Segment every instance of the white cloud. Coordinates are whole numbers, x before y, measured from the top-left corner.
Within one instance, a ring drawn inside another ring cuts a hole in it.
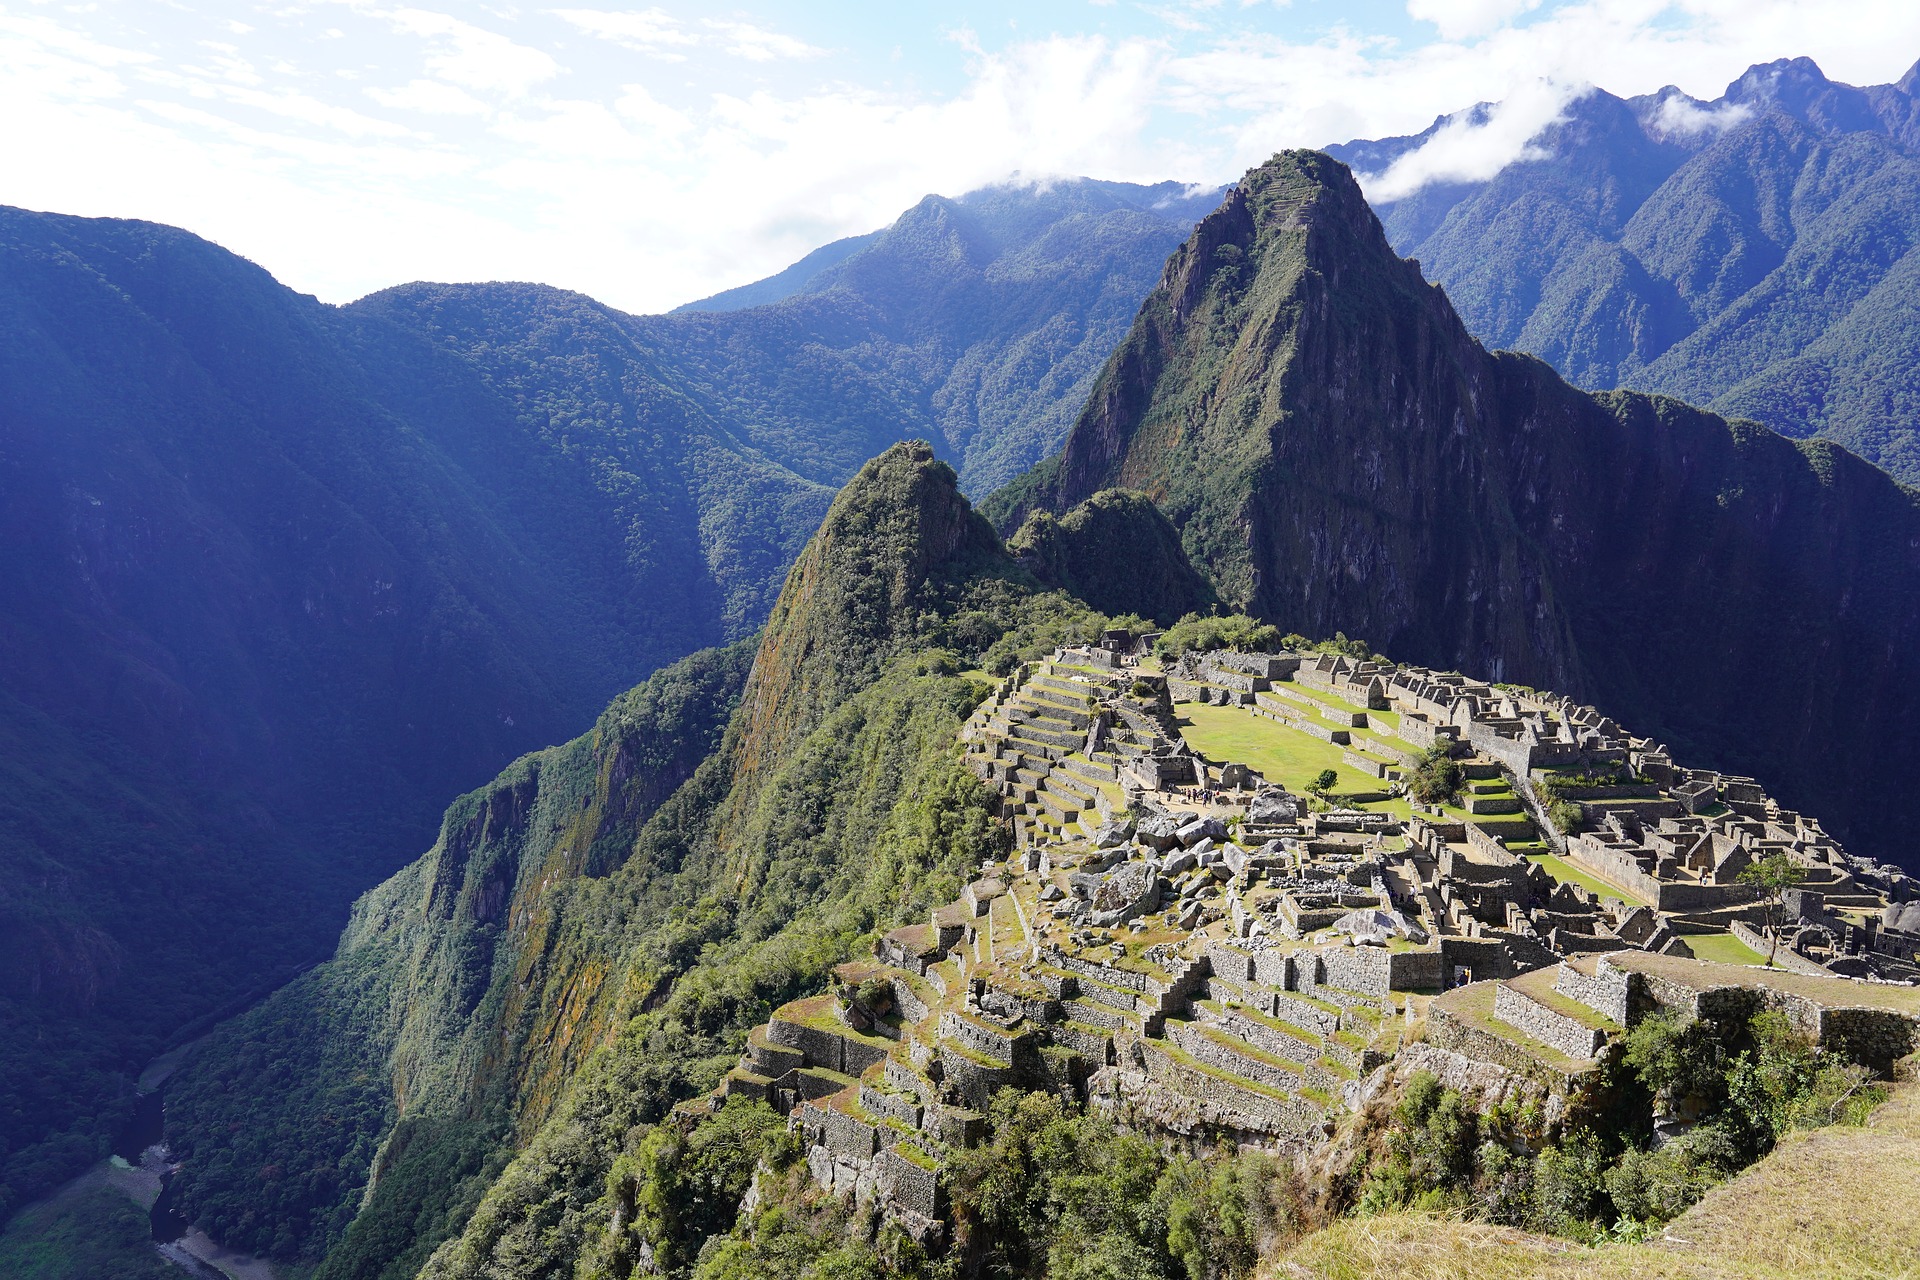
[[[617,12],[577,9],[554,10],[555,15],[585,32],[640,52],[677,59],[685,57],[675,49],[697,44],[700,38],[665,11],[654,8],[638,12]]]
[[[694,31],[659,7],[637,12],[570,9],[553,10],[553,14],[583,31],[653,57],[677,61],[686,59],[685,49],[710,46],[730,55],[757,62],[820,57],[827,52],[795,37],[743,21],[702,19],[702,31]]]
[[[1435,24],[1442,38],[1449,40],[1467,39],[1486,35],[1500,28],[1522,13],[1538,8],[1540,0],[1408,0],[1406,8],[1410,18]]]
[[[393,109],[442,116],[484,116],[490,111],[486,104],[458,87],[435,80],[416,79],[397,89],[369,88],[365,93],[378,103]]]
[[[1548,80],[1519,86],[1488,112],[1463,111],[1450,116],[1426,143],[1394,160],[1382,173],[1357,175],[1370,200],[1383,204],[1402,199],[1433,183],[1486,181],[1517,160],[1543,158],[1546,153],[1532,144],[1541,132],[1564,117],[1565,109],[1578,93]]]
[[[743,22],[707,20],[703,24],[715,32],[726,52],[753,61],[821,57],[826,51],[790,36]]]
[[[546,52],[520,44],[504,36],[443,13],[416,9],[401,9],[389,15],[396,29],[427,38],[436,50],[427,59],[427,68],[441,79],[468,89],[519,97],[558,74],[560,65]]]
[[[1724,103],[1715,107],[1678,93],[1663,98],[1649,125],[1658,135],[1668,137],[1687,137],[1709,132],[1719,133],[1742,122],[1752,116],[1752,107],[1742,103]]]

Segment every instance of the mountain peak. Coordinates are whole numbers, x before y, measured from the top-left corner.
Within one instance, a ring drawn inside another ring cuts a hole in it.
[[[935,458],[931,444],[917,440],[895,444],[868,462],[836,497],[823,523],[792,568],[766,626],[746,690],[741,765],[746,774],[779,757],[787,744],[874,675],[974,578],[1020,575],[987,522],[972,510],[951,467]]]

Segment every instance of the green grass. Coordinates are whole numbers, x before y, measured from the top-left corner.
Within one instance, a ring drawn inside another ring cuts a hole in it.
[[[1554,854],[1526,852],[1524,856],[1530,860],[1541,864],[1555,880],[1574,884],[1601,896],[1619,898],[1629,902],[1645,904],[1644,898],[1578,867]]]
[[[1335,792],[1376,792],[1387,784],[1343,761],[1342,748],[1240,708],[1183,703],[1178,723],[1185,741],[1213,763],[1242,762],[1292,792],[1304,795],[1308,784],[1324,769],[1334,769],[1338,777]]]
[[[1685,935],[1684,940],[1697,959],[1721,963],[1745,965],[1764,965],[1766,958],[1729,932],[1728,933],[1694,934]]]

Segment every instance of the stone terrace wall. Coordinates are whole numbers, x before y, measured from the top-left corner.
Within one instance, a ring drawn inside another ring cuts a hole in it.
[[[1591,978],[1570,965],[1562,965],[1556,977],[1555,990],[1594,1010],[1622,1027],[1630,1026],[1631,998],[1631,983],[1626,973],[1601,966]]]
[[[1572,1058],[1582,1059],[1595,1057],[1606,1044],[1605,1032],[1588,1027],[1576,1019],[1545,1006],[1503,984],[1494,990],[1493,1017]]]
[[[924,1168],[889,1148],[881,1152],[875,1162],[874,1169],[877,1188],[881,1194],[906,1208],[929,1218],[936,1218],[943,1215],[947,1208],[936,1173]]]

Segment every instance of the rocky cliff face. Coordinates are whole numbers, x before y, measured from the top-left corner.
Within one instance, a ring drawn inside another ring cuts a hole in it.
[[[1579,393],[1536,359],[1483,350],[1414,263],[1396,257],[1346,168],[1318,153],[1294,152],[1254,170],[1173,258],[1059,455],[989,504],[1004,528],[1034,506],[1062,512],[1099,489],[1121,484],[1151,493],[1223,598],[1306,635],[1344,630],[1416,661],[1565,689],[1721,768],[1779,777],[1781,794],[1878,856],[1901,858],[1899,780],[1920,763],[1912,722],[1920,660],[1920,520],[1914,494],[1840,448],[1798,443],[1655,396]]]

